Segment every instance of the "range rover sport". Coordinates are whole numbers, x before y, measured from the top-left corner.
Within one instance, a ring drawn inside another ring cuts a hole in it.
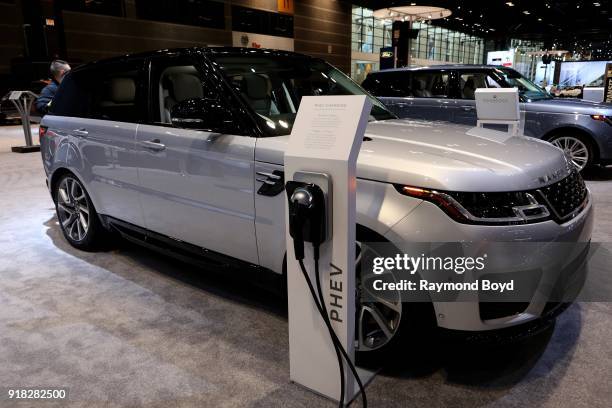
[[[191,48],[132,55],[91,63],[73,70],[63,81],[47,115],[42,119],[40,133],[42,158],[59,223],[68,243],[85,251],[95,247],[108,228],[152,246],[177,249],[170,252],[232,262],[283,274],[285,250],[283,155],[302,95],[368,94],[337,69],[319,59],[282,51],[229,48]],[[579,174],[560,149],[541,141],[488,130],[483,134],[464,126],[399,120],[372,96],[373,109],[357,164],[357,243],[384,239],[400,249],[410,242],[488,241],[552,241],[589,242],[592,229],[592,208],[589,194]],[[497,316],[483,316],[477,302],[460,306],[432,302],[427,309],[433,324],[450,330],[483,332],[510,327],[540,319],[547,311],[536,307]],[[401,328],[409,324],[406,304],[381,301],[371,305],[359,304],[356,339],[359,353],[376,353],[390,346]],[[500,192],[512,192],[513,200],[528,200],[528,191],[549,187],[549,199],[539,204],[549,209],[529,221],[513,210],[517,202],[504,199]],[[563,206],[557,196],[573,198]]]

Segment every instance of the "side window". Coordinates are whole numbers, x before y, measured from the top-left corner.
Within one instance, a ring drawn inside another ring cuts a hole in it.
[[[197,98],[218,99],[197,68],[193,59],[189,58],[162,58],[152,60],[151,75],[151,109],[150,114],[152,123],[172,124],[171,117],[172,108],[182,101]]]
[[[70,72],[63,80],[50,106],[50,114],[60,116],[80,117],[87,118],[90,110],[90,97],[88,76],[88,72],[84,71]]]
[[[380,83],[383,75],[375,75],[369,74],[364,80],[361,85],[363,88],[373,95],[378,96],[384,96],[380,92]]]
[[[449,74],[446,72],[437,72],[433,71],[427,72],[428,71],[422,72],[416,71],[412,73],[411,89],[415,97],[426,98],[448,98]]]
[[[384,97],[407,97],[414,96],[410,87],[410,72],[390,72],[388,73],[380,74],[373,76],[369,86],[372,88],[373,95]],[[367,91],[371,88],[366,87]]]
[[[120,62],[106,65],[99,68],[96,75],[91,76],[91,102],[90,117],[96,119],[136,123],[142,121],[144,108],[141,95],[143,89],[142,78],[142,62]]]
[[[462,99],[475,99],[475,90],[479,88],[500,88],[501,86],[496,80],[484,72],[471,72],[469,73],[465,73],[460,75],[460,85],[461,95]]]
[[[486,78],[486,80],[488,88],[501,88],[502,86],[493,78],[491,76],[487,75]]]

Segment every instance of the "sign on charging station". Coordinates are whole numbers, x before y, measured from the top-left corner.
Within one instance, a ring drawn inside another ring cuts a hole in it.
[[[320,248],[320,269],[323,294],[333,329],[350,357],[354,362],[355,300],[356,161],[367,125],[372,104],[366,96],[306,96],[302,98],[284,158],[285,179],[319,184],[324,178],[328,187],[329,219],[331,236]],[[339,400],[341,387],[335,350],[326,327],[317,309],[294,253],[292,240],[288,231],[288,208],[286,212],[287,261],[290,373],[291,380],[331,399]],[[358,387],[345,362],[346,380],[344,401],[349,402],[357,395]],[[314,266],[312,245],[306,245],[304,264],[314,283]],[[373,374],[358,368],[363,384],[369,381]]]

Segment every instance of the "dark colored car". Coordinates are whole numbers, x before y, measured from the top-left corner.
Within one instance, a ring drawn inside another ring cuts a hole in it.
[[[518,88],[520,97],[520,106],[525,135],[543,139],[564,150],[576,165],[581,169],[594,164],[612,164],[612,105],[574,99],[557,99],[513,69],[486,65],[439,65],[430,67],[410,68],[401,68],[370,73],[361,86],[380,98],[387,107],[401,118],[439,120],[468,125],[476,125],[475,90],[479,88]]]

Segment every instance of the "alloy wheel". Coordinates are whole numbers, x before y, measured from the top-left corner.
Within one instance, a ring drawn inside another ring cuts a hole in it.
[[[577,138],[568,136],[564,136],[555,139],[551,143],[555,146],[563,149],[566,154],[575,165],[581,170],[585,168],[588,163],[589,159],[589,151],[587,147],[584,142]]]
[[[86,236],[89,229],[89,218],[90,210],[85,191],[80,182],[74,178],[69,176],[64,178],[61,182],[58,189],[57,200],[58,217],[63,230],[73,241],[82,241]]]
[[[398,291],[396,299],[390,299],[367,289],[370,285],[363,285],[362,282],[380,278],[381,276],[366,271],[360,272],[362,265],[371,265],[371,258],[381,256],[376,250],[365,244],[357,242],[356,270],[358,274],[357,281],[357,294],[356,337],[357,343],[356,350],[361,351],[371,351],[382,348],[390,342],[398,330],[402,314],[402,301]],[[362,292],[367,290],[367,296]]]

